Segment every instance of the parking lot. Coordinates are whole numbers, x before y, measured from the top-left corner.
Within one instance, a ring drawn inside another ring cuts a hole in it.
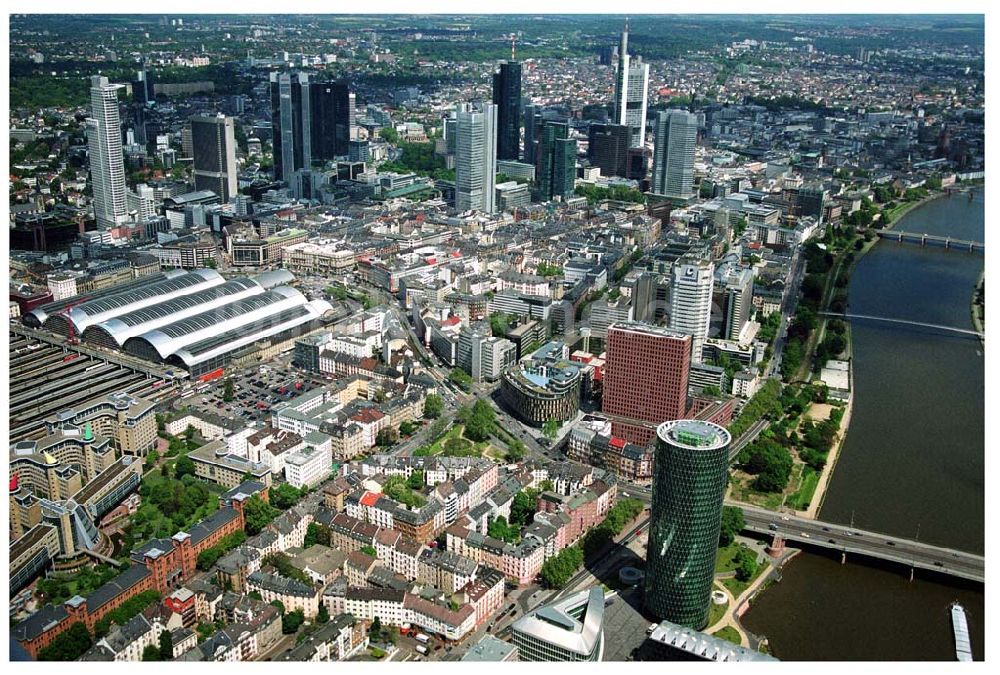
[[[248,423],[265,425],[269,422],[273,406],[277,403],[288,400],[322,386],[325,382],[314,374],[305,372],[280,361],[273,361],[259,367],[228,375],[232,379],[234,387],[234,400],[227,402],[223,400],[226,376],[208,383],[192,383],[193,391],[176,402],[175,407],[239,418]]]

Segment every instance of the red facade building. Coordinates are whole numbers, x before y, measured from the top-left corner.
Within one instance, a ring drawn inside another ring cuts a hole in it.
[[[686,418],[688,411],[688,379],[690,366],[691,336],[679,332],[638,323],[616,323],[608,328],[606,358],[603,386],[603,411],[612,419],[612,435],[645,447],[654,435],[656,426],[665,421]]]

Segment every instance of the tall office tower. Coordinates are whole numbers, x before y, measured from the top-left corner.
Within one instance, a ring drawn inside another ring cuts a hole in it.
[[[671,329],[692,336],[692,362],[702,363],[702,347],[709,331],[711,315],[711,307],[714,278],[714,263],[702,260],[682,260],[673,267],[670,295],[670,316],[669,325]]]
[[[717,424],[696,420],[666,421],[658,427],[653,483],[645,584],[645,607],[654,617],[699,630],[705,628],[709,618],[710,597],[714,576],[723,502],[728,475],[728,455],[731,439],[729,432]]]
[[[520,661],[554,662],[558,661],[597,662],[602,660],[604,649],[603,623],[605,602],[604,590],[599,586],[594,586],[528,612],[512,624],[512,641],[518,648]]]
[[[523,162],[530,164],[535,164],[537,156],[537,148],[539,132],[542,124],[542,118],[539,106],[529,105],[524,105],[524,145]]]
[[[348,84],[341,82],[310,82],[310,130],[311,156],[313,160],[331,160],[348,154],[348,144],[351,138],[351,130],[355,125],[355,94],[349,91]]]
[[[737,341],[741,334],[749,318],[752,303],[753,281],[753,271],[748,268],[730,269],[722,279],[725,299],[725,322],[723,334],[727,339]]]
[[[521,83],[521,63],[513,61],[500,63],[500,68],[493,76],[493,92],[492,101],[497,107],[497,158],[505,160],[519,160]]]
[[[692,198],[694,156],[697,133],[697,117],[686,111],[671,110],[658,112],[655,128],[652,191],[657,194],[683,199]]]
[[[312,130],[309,80],[307,74],[270,73],[270,88],[272,123],[273,173],[275,179],[292,184],[296,170],[310,167],[312,160],[311,135]]]
[[[235,129],[233,118],[220,114],[209,116],[194,116],[190,118],[193,149],[193,162],[195,185],[196,190],[210,190],[216,194],[222,203],[228,203],[237,193],[237,175]]]
[[[645,447],[655,432],[655,427],[664,421],[685,418],[688,408],[687,396],[692,336],[640,323],[616,323],[607,329],[605,374],[602,382],[604,387],[602,410],[611,417],[613,435]]]
[[[144,69],[136,72],[136,80],[132,82],[133,103],[144,105],[155,102],[154,83],[152,76]]]
[[[121,127],[117,92],[119,85],[110,84],[108,78],[103,76],[92,76],[91,81],[91,116],[86,119],[94,211],[98,229],[110,228],[128,221]]]
[[[615,176],[626,177],[628,173],[628,162],[631,139],[631,132],[629,127],[625,125],[610,124],[604,125],[592,124],[589,130],[588,157],[592,166],[599,166],[602,176],[608,177]]]
[[[537,146],[536,169],[536,182],[539,200],[548,201],[558,196],[564,198],[573,194],[576,176],[576,140],[568,138],[568,125],[564,123],[545,122],[541,130],[541,137]]]
[[[618,124],[632,127],[631,147],[639,147],[643,145],[648,99],[649,64],[643,64],[640,56],[633,62],[627,50],[628,42],[628,20],[621,35],[621,41],[619,49],[613,119]]]
[[[492,214],[495,210],[496,136],[497,107],[489,102],[477,105],[461,104],[456,109],[456,156],[455,160],[456,178],[455,205],[459,211],[474,210]]]
[[[634,321],[651,323],[654,319],[656,307],[656,278],[654,274],[649,272],[641,272],[634,280],[631,291]]]

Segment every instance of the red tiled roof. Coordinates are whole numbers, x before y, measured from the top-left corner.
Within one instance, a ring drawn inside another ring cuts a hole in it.
[[[375,505],[380,496],[379,494],[370,492],[366,492],[364,496],[361,498],[360,503],[365,506],[370,507]]]

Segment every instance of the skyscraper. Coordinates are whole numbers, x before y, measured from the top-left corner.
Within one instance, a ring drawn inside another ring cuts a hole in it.
[[[656,426],[664,421],[684,418],[688,408],[687,398],[691,345],[690,335],[641,323],[614,323],[607,330],[605,371],[603,381],[603,399],[602,410],[612,418],[612,431],[615,436],[640,445],[645,445],[653,435]]]
[[[599,167],[602,175],[608,177],[615,176],[626,177],[628,173],[628,157],[632,136],[630,126],[615,124],[592,124],[589,130],[588,149],[588,158],[593,166]]]
[[[110,228],[127,221],[126,191],[122,143],[122,136],[117,91],[120,85],[110,84],[108,78],[103,76],[92,76],[91,81],[91,116],[86,119],[87,136],[95,218],[99,229]]]
[[[558,196],[564,198],[573,194],[576,176],[576,140],[568,138],[568,124],[553,122],[545,122],[541,130],[541,137],[538,143],[536,161],[536,181],[538,197],[541,201],[548,201]]]
[[[692,362],[702,363],[702,346],[708,335],[710,325],[712,296],[714,280],[714,264],[705,260],[682,259],[673,267],[670,295],[670,316],[669,325],[671,329],[692,336]]]
[[[713,423],[694,420],[666,421],[658,427],[655,460],[645,583],[645,607],[654,617],[699,630],[705,628],[708,622],[711,592],[714,576],[724,494],[727,483],[728,455],[731,439],[728,430]]]
[[[523,162],[530,164],[536,164],[537,154],[538,137],[542,122],[542,118],[539,106],[529,105],[525,105],[523,114],[524,120],[524,145]]]
[[[725,323],[723,334],[728,340],[738,340],[749,318],[752,301],[753,283],[753,271],[748,268],[737,268],[728,270],[722,280],[725,298]]]
[[[476,106],[469,104],[461,104],[456,109],[456,156],[455,160],[456,178],[455,206],[459,211],[474,210],[492,214],[495,210],[496,140],[497,106],[490,103],[483,103]]]
[[[292,185],[295,170],[310,167],[312,160],[311,135],[312,130],[309,80],[307,74],[270,73],[270,87],[272,122],[273,174],[275,179]]]
[[[692,197],[694,155],[698,124],[696,116],[686,111],[671,110],[658,112],[655,128],[654,145],[652,192],[662,195],[683,199]]]
[[[519,160],[520,126],[521,79],[521,63],[512,60],[500,64],[499,70],[493,74],[493,104],[497,106],[497,158],[505,160]]]
[[[235,130],[233,118],[221,114],[209,116],[194,116],[190,118],[193,150],[195,186],[197,190],[210,190],[216,194],[222,203],[227,203],[237,192],[237,179]]]
[[[619,47],[613,120],[618,124],[632,127],[631,147],[640,147],[643,143],[647,110],[648,94],[649,65],[642,63],[641,57],[636,57],[634,63],[628,52],[628,24],[626,20]]]
[[[355,95],[344,82],[311,82],[309,99],[310,107],[310,137],[312,160],[332,160],[336,157],[348,155],[348,145],[351,138],[351,130],[355,123]]]

